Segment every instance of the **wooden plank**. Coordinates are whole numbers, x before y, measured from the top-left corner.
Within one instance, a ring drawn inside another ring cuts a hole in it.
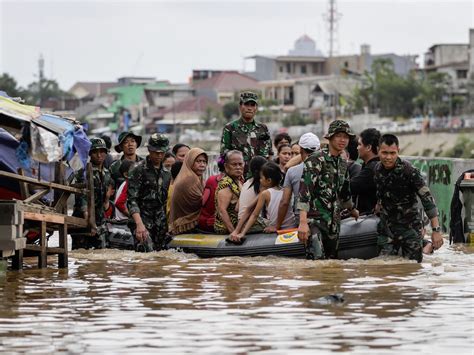
[[[65,185],[64,173],[64,169],[63,165],[60,161],[55,163],[55,172],[54,183],[59,183],[57,184]],[[57,202],[59,199],[61,195],[61,191],[55,189],[54,194],[53,206],[56,206]],[[63,211],[59,211],[57,212],[61,212]]]
[[[63,191],[74,193],[82,194],[87,195],[87,189],[81,189],[63,185],[55,183],[37,180],[33,178],[19,175],[3,171],[0,171],[0,176],[13,179],[22,182],[31,184],[37,186],[41,186],[46,187],[52,189],[57,189]]]
[[[23,256],[24,252],[23,249],[19,249],[21,250],[16,250],[14,255],[12,258],[12,269],[17,270],[21,270],[23,267]]]
[[[21,182],[20,180],[19,184],[20,190],[20,194],[23,200],[29,197],[30,196],[29,191],[28,184],[25,182]],[[18,175],[16,175],[14,176],[24,177],[24,171],[22,168],[18,168]],[[1,174],[1,170],[0,172]],[[14,175],[13,173],[12,175]]]
[[[46,227],[46,222],[42,220],[41,224],[40,239],[40,253],[38,257],[38,268],[46,268],[47,266],[47,252],[46,248],[47,248]]]
[[[67,224],[65,224],[59,227],[59,246],[61,250],[62,248],[62,252],[58,252],[58,267],[61,268],[67,268],[68,266],[68,239]]]
[[[46,250],[47,254],[50,255],[60,254],[64,253],[64,248],[56,247],[47,247]],[[41,251],[41,246],[37,245],[28,244],[25,248],[24,250],[26,250],[40,253]]]
[[[44,196],[50,192],[50,189],[44,189],[46,190],[41,190],[32,195],[27,198],[23,200],[23,202],[28,203],[34,202],[35,201],[39,199]]]
[[[65,216],[65,223],[69,225],[73,225],[75,227],[83,227],[83,228],[88,226],[88,223],[86,219],[72,216]]]
[[[55,210],[59,213],[66,213],[66,205],[68,200],[70,196],[70,193],[68,192],[63,192],[60,196],[59,198],[54,205]]]
[[[86,180],[88,185],[87,202],[87,209],[89,225],[92,229],[93,228],[97,229],[96,222],[95,209],[94,186],[92,166],[93,165],[89,162],[87,165],[87,169]]]
[[[51,214],[50,213],[46,214],[31,212],[24,212],[24,219],[27,220],[33,220],[42,222],[46,223],[47,222],[59,224],[64,224],[65,220],[65,216],[61,215]]]

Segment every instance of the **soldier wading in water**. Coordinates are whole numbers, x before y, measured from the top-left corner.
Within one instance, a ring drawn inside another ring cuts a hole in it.
[[[380,138],[379,153],[380,161],[375,170],[374,178],[377,190],[377,196],[380,213],[380,220],[378,228],[379,239],[378,244],[380,251],[380,255],[397,255],[400,249],[404,257],[422,262],[422,247],[423,237],[421,232],[423,227],[421,215],[418,206],[417,195],[421,201],[423,208],[431,223],[432,231],[432,242],[435,250],[440,248],[443,243],[438,217],[438,212],[434,199],[424,181],[419,170],[414,167],[407,161],[400,159],[399,154],[399,142],[397,137],[391,134],[385,134]]]
[[[297,207],[300,211],[300,221],[298,231],[298,238],[306,245],[307,253],[307,258],[315,259],[328,258],[337,258],[337,253],[339,238],[341,208],[347,209],[353,217],[357,219],[359,215],[352,202],[349,181],[349,174],[346,161],[340,156],[349,143],[349,139],[355,136],[347,122],[340,120],[332,121],[325,137],[330,141],[328,146],[314,152],[305,159],[302,178],[300,183],[299,200]]]
[[[167,195],[171,177],[171,173],[164,168],[162,163],[165,152],[169,149],[169,143],[168,139],[165,135],[155,133],[151,135],[148,141],[148,148],[149,154],[146,159],[138,163],[129,173],[128,201],[127,201],[129,213],[131,217],[129,221],[129,226],[135,238],[135,245],[137,250],[142,251],[160,250],[164,247],[167,229],[166,211]],[[153,246],[150,245],[150,236]]]

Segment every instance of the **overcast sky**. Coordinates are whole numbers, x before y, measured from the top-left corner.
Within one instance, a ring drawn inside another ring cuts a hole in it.
[[[328,0],[301,1],[215,1],[211,2],[193,1],[130,1],[126,2],[106,1],[0,1],[0,72],[6,72],[15,77],[22,87],[35,80],[40,52],[44,55],[46,76],[57,80],[63,89],[68,89],[77,81],[114,81],[121,76],[151,76],[176,82],[186,82],[190,76],[192,69],[244,69],[244,56],[258,54],[286,54],[298,37],[305,33],[314,39],[324,54],[328,52],[328,36],[323,16],[328,10]],[[439,43],[468,43],[468,29],[474,27],[474,1],[395,1],[379,0],[375,1],[337,0],[337,7],[340,14],[338,40],[339,54],[358,53],[361,43],[370,44],[372,53],[418,54],[422,64],[422,55],[431,45]]]

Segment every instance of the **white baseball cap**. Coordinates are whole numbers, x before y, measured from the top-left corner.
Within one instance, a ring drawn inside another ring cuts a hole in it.
[[[302,135],[299,140],[298,144],[302,149],[311,150],[315,151],[316,150],[320,149],[320,141],[318,137],[313,133],[308,132]]]

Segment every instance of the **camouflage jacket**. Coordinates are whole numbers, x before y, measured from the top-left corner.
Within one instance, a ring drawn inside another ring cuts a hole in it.
[[[327,147],[311,154],[304,162],[303,175],[300,183],[299,198],[297,206],[298,210],[307,211],[309,222],[318,227],[321,231],[333,236],[338,235],[340,227],[340,214],[341,208],[352,208],[352,204],[348,170],[346,161],[339,156],[335,157],[331,155]]]
[[[388,227],[405,229],[408,228],[420,229],[422,224],[421,214],[418,207],[417,195],[420,198],[423,208],[430,219],[438,215],[437,208],[434,199],[419,170],[414,167],[407,161],[398,158],[394,168],[390,170],[385,169],[381,163],[376,166],[374,178],[377,190],[377,199],[381,206],[381,218]]]
[[[125,158],[126,157],[122,154],[121,158],[115,161],[111,164],[110,169],[109,169],[113,180],[114,180],[115,184],[115,188],[117,191],[120,186],[125,180],[120,173],[119,169],[120,169],[121,164]],[[137,163],[143,160],[143,158],[137,155],[136,157],[136,161]]]
[[[139,213],[146,227],[149,228],[154,225],[158,225],[162,228],[166,228],[166,211],[167,195],[171,177],[171,173],[163,168],[163,165],[158,169],[154,167],[148,156],[146,159],[138,163],[134,169],[130,171],[128,182],[127,205],[129,210],[130,216],[135,213]]]
[[[94,191],[95,219],[97,227],[103,222],[105,213],[104,206],[105,198],[108,187],[109,186],[115,187],[108,169],[104,168],[100,169],[99,167],[92,165],[92,168]],[[74,208],[75,212],[81,215],[87,211],[87,195],[76,195]],[[75,179],[76,183],[85,183],[85,169],[80,169],[75,175]]]
[[[262,156],[266,158],[269,156],[272,147],[271,138],[267,127],[264,123],[259,123],[254,120],[248,124],[241,118],[229,123],[224,127],[221,142],[221,147],[220,151],[221,155],[230,150],[237,150],[242,152],[243,154],[245,165],[245,172],[247,172],[249,161],[255,156]]]

